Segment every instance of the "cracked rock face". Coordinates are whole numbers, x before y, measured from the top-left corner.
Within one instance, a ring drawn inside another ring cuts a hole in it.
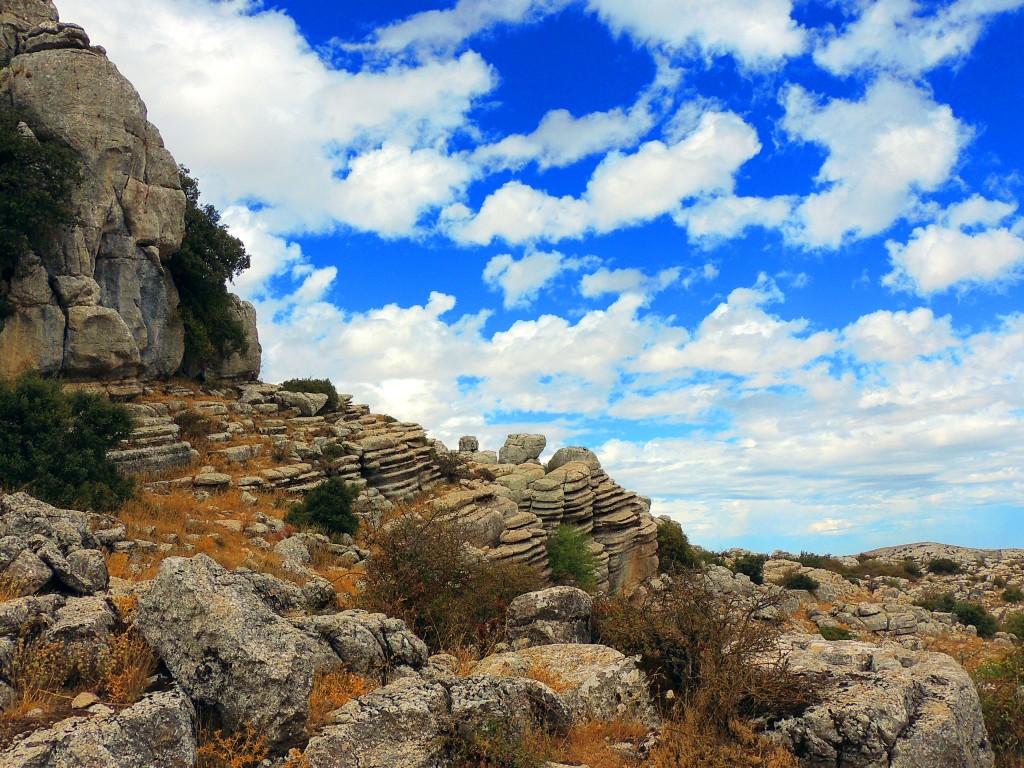
[[[993,754],[986,734],[977,693],[966,671],[945,654],[908,651],[895,646],[880,646],[858,642],[828,642],[810,635],[789,635],[781,641],[792,671],[800,675],[821,675],[822,700],[799,716],[781,721],[774,728],[774,737],[797,755],[803,768],[992,768]]]
[[[5,0],[0,7],[0,62],[10,61],[0,68],[0,98],[11,104],[33,136],[72,148],[79,156],[84,180],[72,198],[78,225],[63,228],[44,252],[24,254],[10,279],[0,280],[0,294],[5,294],[14,311],[0,326],[0,375],[14,375],[28,369],[82,379],[158,378],[173,375],[180,368],[184,350],[184,328],[177,314],[178,293],[164,263],[179,249],[184,232],[185,197],[180,187],[177,165],[150,121],[140,95],[79,26],[60,22],[55,5],[45,0]],[[258,373],[259,344],[255,341],[246,355],[224,363],[225,373],[237,379]],[[239,302],[238,312],[245,321],[252,306]]]

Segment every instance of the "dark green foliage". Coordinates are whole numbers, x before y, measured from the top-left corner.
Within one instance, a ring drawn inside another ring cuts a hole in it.
[[[786,577],[783,584],[787,589],[813,591],[820,586],[819,582],[814,579],[806,573],[795,572]]]
[[[443,757],[443,764],[457,768],[543,768],[552,757],[550,744],[538,734],[531,732],[524,733],[502,719],[495,719],[478,726],[473,723],[455,723],[441,739],[439,752]]]
[[[979,693],[985,725],[996,756],[996,766],[1020,766],[1024,760],[1024,648],[1018,647],[1013,653],[1001,661],[983,666],[973,676]]]
[[[0,380],[0,484],[12,490],[24,490],[45,501],[59,506],[108,510],[115,508],[132,494],[133,481],[120,475],[106,456],[107,452],[130,434],[132,427],[129,410],[98,395],[81,392],[64,393],[59,383],[27,374],[12,380]]]
[[[352,504],[359,496],[359,488],[335,477],[328,480],[308,492],[303,500],[290,508],[284,518],[287,523],[298,526],[319,528],[329,534],[355,534],[358,530],[360,522],[352,510]]]
[[[593,589],[595,585],[596,560],[588,545],[591,538],[571,524],[562,523],[548,538],[547,547],[549,561],[555,581],[560,584],[569,584],[588,590]]]
[[[700,558],[678,522],[659,519],[657,523],[658,527],[657,536],[658,546],[659,568],[662,573],[670,573],[683,569],[690,569],[700,565]]]
[[[919,565],[911,558],[905,558],[901,565],[906,576],[911,579],[917,579],[921,577],[923,573]]]
[[[950,575],[960,573],[962,567],[956,562],[949,558],[937,558],[929,561],[927,565],[927,569],[930,573],[944,575]]]
[[[847,570],[840,560],[830,555],[820,555],[803,551],[794,559],[802,565],[806,567],[828,570],[838,573],[841,573]]]
[[[211,205],[200,205],[198,182],[189,176],[189,169],[179,165],[181,185],[186,197],[185,234],[181,248],[166,264],[181,297],[178,310],[185,327],[185,351],[184,370],[195,374],[221,357],[236,351],[245,352],[246,342],[244,327],[231,311],[232,303],[225,284],[249,267],[250,261],[241,241],[231,235],[220,221],[220,213]]]
[[[371,538],[373,556],[367,561],[364,588],[359,597],[359,607],[402,619],[434,652],[474,646],[485,650],[501,637],[507,605],[518,595],[542,588],[542,576],[534,569],[521,563],[485,561],[465,546],[471,537],[469,530],[460,522],[428,512],[423,516],[409,514],[391,522]]]
[[[1024,600],[1024,592],[1019,587],[1013,586],[1009,586],[1003,590],[1002,597],[1003,600],[1008,603],[1018,603]]]
[[[282,382],[281,389],[286,391],[325,394],[329,397],[322,413],[334,412],[338,409],[340,401],[337,389],[329,379],[322,379],[304,378],[302,379],[292,379]]]
[[[820,634],[825,640],[832,641],[850,640],[854,638],[854,634],[849,630],[840,627],[828,626],[820,627]]]
[[[998,624],[995,618],[979,603],[972,601],[956,601],[954,594],[947,592],[927,595],[914,604],[936,612],[953,613],[962,624],[976,627],[979,636],[985,638],[991,637],[998,629]]]
[[[321,460],[329,462],[342,457],[346,454],[345,448],[340,444],[331,442],[324,446],[321,450]]]
[[[81,180],[81,169],[76,153],[69,148],[23,136],[18,129],[18,116],[8,106],[0,106],[0,280],[7,281],[12,277],[19,257],[28,249],[44,250],[57,225],[72,225],[76,220],[72,207],[72,193]],[[0,298],[0,314],[9,312],[4,301]]]
[[[754,584],[763,584],[763,567],[768,558],[764,555],[752,554],[736,557],[733,567],[734,573],[741,573],[747,575]]]
[[[1007,615],[1004,620],[1002,630],[1015,635],[1021,640],[1024,640],[1024,611],[1019,611]]]

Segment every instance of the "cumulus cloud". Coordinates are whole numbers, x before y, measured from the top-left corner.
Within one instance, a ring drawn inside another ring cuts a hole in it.
[[[505,308],[525,306],[535,299],[541,290],[561,274],[580,269],[594,260],[586,258],[572,258],[558,252],[546,252],[534,251],[517,260],[511,254],[501,254],[490,259],[483,272],[483,279],[492,289],[502,291]]]
[[[959,63],[969,54],[992,16],[1024,5],[1023,0],[960,0],[947,4],[930,3],[924,4],[910,0],[879,0],[872,2],[859,2],[859,16],[834,35],[828,36],[814,52],[814,60],[820,66],[835,74],[847,76],[870,68],[919,75],[941,65]]]
[[[668,145],[660,141],[645,142],[632,155],[615,152],[608,155],[595,170],[582,197],[565,196],[556,198],[518,181],[509,182],[487,197],[476,215],[451,224],[453,237],[464,242],[487,244],[497,237],[513,243],[541,240],[555,241],[594,232],[607,232],[653,219],[677,209],[686,199],[733,190],[735,173],[741,165],[759,152],[761,147],[755,131],[733,113],[710,112],[703,115],[695,130],[676,144]]]
[[[198,0],[157,0],[144,4],[118,0],[69,0],[61,3],[62,18],[85,25],[96,43],[102,44],[143,95],[153,121],[159,125],[169,149],[201,179],[204,194],[218,206],[258,203],[261,217],[278,234],[329,229],[340,223],[389,235],[411,232],[419,213],[433,205],[448,202],[464,182],[469,172],[443,150],[447,138],[465,125],[474,100],[492,89],[496,76],[479,55],[471,52],[449,60],[354,71],[333,68],[312,49],[289,16],[243,0],[221,3]],[[394,176],[409,173],[415,186],[399,197],[393,195]],[[379,183],[373,178],[379,171],[385,176]]]
[[[800,86],[791,86],[784,94],[785,115],[782,126],[795,138],[820,145],[829,153],[815,178],[822,190],[806,197],[796,208],[789,232],[791,239],[808,246],[836,248],[848,237],[865,237],[880,233],[914,208],[921,193],[937,189],[948,180],[961,152],[972,134],[955,116],[949,106],[936,104],[928,93],[917,86],[884,77],[870,85],[860,101],[836,99],[821,105]]]
[[[651,276],[636,268],[612,269],[602,268],[593,273],[583,276],[580,283],[580,293],[587,298],[594,298],[609,294],[635,293],[649,295],[660,292],[679,279],[681,272],[679,267],[665,269]]]
[[[791,17],[793,5],[789,0],[721,0],[713,4],[697,0],[588,0],[588,7],[596,12],[616,32],[625,33],[646,44],[684,50],[696,49],[709,55],[732,54],[749,66],[762,66],[802,52],[805,45],[805,32]]]
[[[843,330],[843,341],[858,360],[871,363],[876,362],[899,363],[906,362],[918,356],[927,356],[941,352],[957,345],[958,341],[953,331],[951,317],[936,318],[929,308],[919,308],[909,312],[880,310],[862,317]]]
[[[1016,205],[975,196],[959,204],[951,207],[938,222],[914,229],[908,242],[903,244],[891,240],[886,244],[894,269],[883,278],[883,285],[927,296],[957,287],[963,289],[973,286],[996,287],[1020,280],[1024,273],[1024,238],[1011,228],[996,226],[1015,211]]]
[[[794,197],[780,196],[771,198],[743,197],[727,195],[708,199],[681,210],[673,216],[676,223],[686,228],[694,239],[713,238],[731,238],[741,234],[750,227],[759,226],[771,230],[782,225],[790,215],[794,202]]]

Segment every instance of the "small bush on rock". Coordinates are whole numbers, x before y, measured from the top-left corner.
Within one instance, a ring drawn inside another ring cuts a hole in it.
[[[0,380],[0,481],[11,490],[23,490],[45,501],[59,506],[108,510],[115,508],[132,495],[133,481],[119,474],[106,453],[131,434],[132,425],[129,411],[122,405],[113,403],[103,396],[79,391],[65,393],[58,382],[27,374],[12,380]]]
[[[535,729],[529,729],[524,733],[516,732],[506,724],[496,721],[484,723],[482,727],[470,729],[455,723],[442,738],[439,750],[444,759],[444,764],[457,768],[544,768],[553,754],[550,741]]]
[[[1007,615],[1004,619],[1002,629],[1007,632],[1016,635],[1019,640],[1024,641],[1024,611],[1020,611]]]
[[[358,486],[347,483],[340,478],[335,477],[328,480],[308,492],[303,500],[289,508],[284,521],[295,526],[318,528],[329,534],[355,534],[359,527],[359,520],[352,510],[352,506],[360,494]]]
[[[960,573],[961,567],[957,562],[949,558],[936,558],[929,561],[927,565],[927,569],[930,573],[940,575],[951,575]]]
[[[674,521],[659,519],[657,523],[658,527],[657,536],[658,546],[659,568],[662,573],[670,573],[683,569],[689,569],[697,567],[701,562],[698,554],[690,543],[680,524]]]
[[[984,720],[996,757],[996,765],[1009,767],[1024,764],[1024,649],[1018,647],[1012,654],[1000,661],[982,667],[973,675],[979,692]]]
[[[825,640],[832,641],[836,641],[849,640],[854,638],[854,634],[849,630],[840,627],[830,626],[824,626],[820,628],[820,634]]]
[[[461,480],[470,478],[472,473],[465,459],[457,452],[435,447],[430,450],[430,457],[432,462],[438,469],[443,479],[449,483],[457,483]]]
[[[324,394],[328,396],[327,402],[322,412],[333,412],[338,409],[340,402],[337,390],[333,383],[328,379],[300,378],[302,379],[290,379],[281,383],[281,389],[285,391]]]
[[[768,558],[764,555],[752,554],[743,555],[735,559],[733,569],[734,573],[741,573],[747,575],[754,584],[763,584],[763,567]]]
[[[954,608],[954,612],[960,622],[966,625],[975,627],[979,636],[983,638],[991,638],[998,629],[998,622],[981,604],[973,601],[957,601]]]
[[[359,607],[401,618],[434,652],[465,647],[488,648],[502,636],[507,605],[517,596],[543,587],[542,578],[536,570],[520,563],[489,561],[467,544],[470,538],[468,529],[458,521],[438,516],[427,510],[414,508],[384,527],[370,542],[372,555],[367,563],[364,588],[359,598]]]
[[[1018,603],[1024,601],[1024,591],[1015,586],[1005,588],[1002,594],[1002,599],[1008,603]]]
[[[800,572],[795,572],[786,577],[783,584],[785,588],[793,590],[804,590],[813,592],[820,586],[819,582],[807,574]]]
[[[595,585],[596,560],[589,548],[589,537],[573,525],[563,523],[548,537],[547,546],[549,561],[555,581],[560,584],[570,584],[586,590],[593,589]]]

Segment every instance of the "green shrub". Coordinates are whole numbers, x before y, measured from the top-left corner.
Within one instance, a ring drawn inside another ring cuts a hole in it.
[[[281,389],[285,391],[325,394],[329,397],[322,412],[336,412],[340,404],[339,396],[336,388],[329,379],[301,378],[303,379],[290,379],[281,383]]]
[[[462,523],[424,509],[415,509],[410,513],[391,522],[373,536],[369,544],[373,555],[367,562],[363,589],[359,597],[359,607],[402,619],[435,652],[471,646],[486,650],[502,636],[507,604],[518,595],[541,588],[544,580],[534,568],[515,562],[495,562],[480,558],[478,551],[469,548],[470,530]]]
[[[1024,610],[1008,614],[1004,619],[1003,624],[1003,631],[1016,635],[1018,639],[1024,641]]]
[[[799,562],[802,566],[827,570],[837,573],[844,573],[847,569],[841,560],[830,555],[820,555],[804,551],[802,551],[799,556],[792,558]]]
[[[927,565],[927,570],[931,573],[941,575],[951,575],[961,573],[961,566],[955,561],[949,558],[936,558],[929,561]]]
[[[19,116],[8,106],[0,104],[0,280],[9,280],[13,275],[19,257],[30,248],[40,251],[45,249],[57,226],[74,224],[76,220],[72,204],[72,193],[82,179],[79,159],[73,150],[49,141],[39,141],[22,135],[18,128]]]
[[[595,585],[596,560],[588,545],[591,538],[571,524],[562,523],[555,531],[550,534],[546,546],[554,580],[560,584],[571,584],[587,590],[593,589]]]
[[[352,505],[359,495],[359,487],[345,482],[340,478],[335,477],[328,480],[309,491],[302,501],[292,506],[284,517],[287,523],[298,526],[319,528],[330,534],[355,534],[359,527],[359,520],[352,510]]]
[[[764,555],[752,554],[739,556],[734,562],[733,571],[747,575],[754,584],[763,584],[764,579],[763,574],[763,567],[768,558]]]
[[[659,569],[662,573],[670,573],[683,569],[691,569],[701,564],[698,554],[690,543],[680,524],[674,521],[659,519],[657,523],[658,528],[657,533]]]
[[[553,756],[550,740],[544,738],[540,724],[534,722],[525,730],[512,722],[510,718],[497,717],[479,725],[472,722],[454,723],[441,738],[439,752],[444,765],[454,768],[544,768]]]
[[[953,611],[960,622],[966,625],[973,626],[977,629],[978,636],[984,638],[991,638],[998,630],[998,621],[980,603],[969,601],[957,601]]]
[[[1024,760],[1024,648],[1017,648],[1013,653],[1001,661],[983,666],[975,673],[974,678],[981,702],[984,722],[993,748],[996,754],[996,766],[1020,766]]]
[[[461,480],[470,478],[472,474],[468,464],[459,452],[432,447],[430,453],[431,461],[437,468],[442,478],[449,483],[456,483]]]
[[[832,626],[824,626],[819,629],[820,634],[825,640],[832,641],[840,641],[853,639],[856,636],[851,631],[840,627]]]
[[[12,380],[0,380],[0,484],[14,490],[22,490],[57,506],[111,510],[132,495],[133,481],[120,475],[105,454],[131,433],[132,426],[129,411],[122,405],[113,403],[103,396],[79,391],[65,393],[58,382],[27,374]]]
[[[194,376],[221,357],[237,352],[244,352],[247,344],[244,327],[232,311],[232,301],[225,285],[249,266],[250,260],[241,241],[230,234],[220,220],[220,213],[211,205],[199,205],[199,183],[189,176],[189,169],[179,165],[180,182],[186,197],[185,234],[180,250],[165,263],[179,293],[178,311],[185,327],[185,352],[183,370]]]
[[[1024,600],[1024,592],[1019,587],[1013,586],[1009,586],[1004,589],[1002,595],[1003,600],[1008,603],[1018,603]]]
[[[956,607],[956,600],[954,594],[948,592],[944,593],[930,593],[915,601],[915,604],[930,611],[936,612],[953,613]]]
[[[806,573],[796,572],[792,572],[784,581],[783,586],[788,589],[795,590],[799,590],[814,591],[820,586],[819,582],[814,579]]]

